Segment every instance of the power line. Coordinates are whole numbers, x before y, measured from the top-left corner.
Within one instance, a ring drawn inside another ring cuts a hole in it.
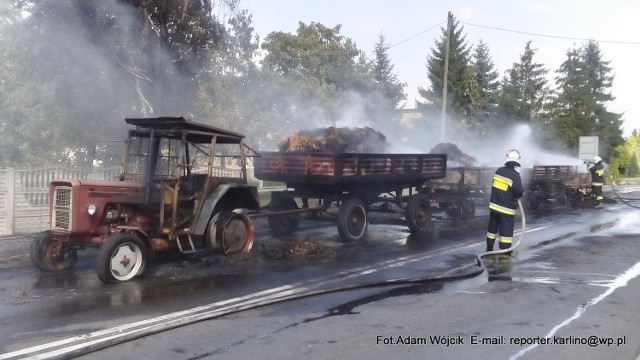
[[[553,35],[544,34],[522,31],[503,28],[483,25],[469,23],[467,22],[459,21],[459,23],[467,25],[476,27],[521,34],[542,37],[566,40],[587,41],[592,40],[601,43],[619,44],[626,45],[640,45],[640,42],[630,42],[620,41],[602,40],[592,39],[576,37],[572,37]],[[445,23],[447,21],[443,21],[423,31],[398,42],[387,46],[390,48],[400,45],[421,35]]]
[[[443,21],[421,32],[403,40],[393,44],[389,45],[388,48],[391,48],[406,42],[423,34],[441,25],[447,21]]]
[[[535,36],[542,37],[559,39],[568,40],[572,40],[587,41],[592,40],[601,43],[621,44],[626,45],[640,45],[640,42],[634,42],[614,41],[602,40],[582,38],[551,35],[521,31],[483,25],[474,24],[460,21],[459,22],[466,25],[489,29],[502,31]]]

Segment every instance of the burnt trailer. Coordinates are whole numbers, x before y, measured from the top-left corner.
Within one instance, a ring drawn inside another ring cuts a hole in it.
[[[578,208],[585,207],[592,207],[597,204],[596,195],[591,184],[591,173],[577,173],[573,179],[569,179],[565,182],[567,202],[569,206]]]
[[[268,223],[273,234],[277,236],[286,236],[292,234],[297,227],[301,213],[311,213],[328,212],[333,207],[338,207],[336,222],[340,238],[347,242],[360,240],[366,234],[368,222],[368,212],[373,209],[371,205],[378,202],[392,200],[396,205],[405,210],[406,222],[411,232],[425,231],[431,223],[431,203],[423,185],[428,181],[446,177],[446,154],[400,154],[263,152],[254,160],[254,170],[256,179],[286,183],[286,190],[272,192],[272,199],[267,208],[275,213],[268,215]],[[314,205],[310,206],[310,200],[314,200]]]
[[[476,204],[488,204],[491,189],[492,179],[495,172],[495,168],[485,167],[455,167],[447,169],[447,176],[441,179],[437,179],[429,182],[428,189],[432,202],[438,203],[438,207],[444,211],[449,216],[455,220],[472,218],[475,214]]]
[[[573,203],[577,197],[582,199],[585,185],[585,181],[589,181],[589,174],[578,174],[578,166],[564,165],[549,165],[547,166],[534,166],[530,169],[523,169],[523,181],[525,186],[524,205],[529,209],[536,210],[542,207],[557,206],[563,206],[568,202]]]

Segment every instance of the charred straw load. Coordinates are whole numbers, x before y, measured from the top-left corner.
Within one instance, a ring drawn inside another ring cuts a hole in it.
[[[453,164],[452,165],[468,167],[474,166],[478,163],[475,158],[461,151],[455,144],[451,143],[439,143],[429,151],[430,154],[446,154],[448,162]]]
[[[383,134],[369,127],[360,128],[332,127],[309,130],[304,130],[290,135],[283,141],[279,145],[279,152],[317,152],[340,153],[381,153],[386,151],[389,146]]]
[[[354,128],[340,127],[330,127],[308,130],[302,130],[292,134],[278,144],[279,152],[290,152],[313,153],[321,152],[332,153],[385,153],[390,147],[385,135],[369,127]],[[446,154],[449,163],[453,166],[460,166],[469,167],[474,166],[478,163],[475,158],[463,152],[454,143],[439,143],[430,150],[429,154]]]

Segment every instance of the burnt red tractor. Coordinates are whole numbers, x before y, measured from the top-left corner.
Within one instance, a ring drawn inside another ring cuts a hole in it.
[[[165,251],[194,252],[203,246],[226,254],[248,252],[253,245],[254,231],[246,210],[259,210],[258,188],[247,183],[246,160],[251,151],[244,143],[244,135],[187,120],[182,117],[160,117],[156,118],[126,118],[125,122],[136,127],[129,131],[119,179],[112,181],[84,180],[55,180],[50,183],[50,228],[38,234],[31,245],[30,256],[34,265],[43,271],[59,271],[71,268],[77,260],[77,251],[91,246],[99,247],[95,266],[98,278],[104,282],[118,282],[130,280],[143,274],[146,265],[152,255]]]

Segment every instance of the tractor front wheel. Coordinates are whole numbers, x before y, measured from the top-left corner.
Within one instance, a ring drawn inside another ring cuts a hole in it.
[[[69,269],[73,267],[77,260],[77,251],[69,246],[68,241],[58,240],[52,237],[51,231],[44,231],[37,234],[33,240],[30,249],[30,257],[33,264],[39,269],[43,271],[61,271]]]

